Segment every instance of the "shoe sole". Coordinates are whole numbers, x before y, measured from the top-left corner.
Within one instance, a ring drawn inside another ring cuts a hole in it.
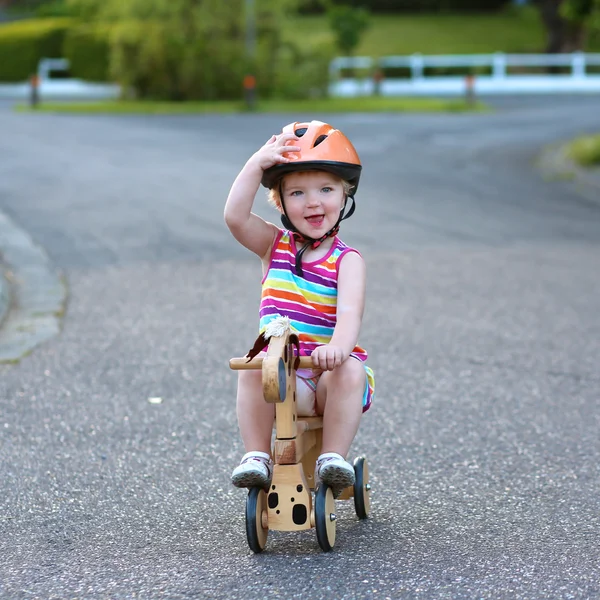
[[[319,472],[319,477],[322,482],[326,484],[334,490],[340,492],[344,489],[354,484],[355,480],[355,475],[353,471],[351,472],[334,465],[324,465]]]
[[[255,473],[243,473],[236,476],[232,476],[231,480],[233,485],[237,487],[244,488],[258,487],[265,488],[269,487],[270,481],[264,478],[265,477]]]

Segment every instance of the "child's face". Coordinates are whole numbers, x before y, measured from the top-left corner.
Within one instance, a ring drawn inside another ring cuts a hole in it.
[[[327,233],[336,223],[344,204],[345,194],[342,180],[332,174],[322,171],[307,171],[287,174],[283,181],[283,199],[288,217],[298,231],[314,239],[318,239]]]

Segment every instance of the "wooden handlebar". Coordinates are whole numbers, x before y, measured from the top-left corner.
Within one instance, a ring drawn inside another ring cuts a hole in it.
[[[247,358],[230,358],[229,365],[232,370],[245,370],[262,369],[263,356],[253,358],[250,362]],[[300,363],[298,368],[308,369],[312,369],[316,368],[313,364],[311,357],[304,356],[300,358]]]

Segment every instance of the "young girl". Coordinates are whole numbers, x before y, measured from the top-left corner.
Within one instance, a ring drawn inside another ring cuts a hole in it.
[[[359,426],[362,413],[368,409],[373,397],[373,373],[365,364],[367,352],[357,345],[365,301],[365,264],[360,254],[337,238],[340,222],[354,212],[354,197],[362,168],[354,146],[339,130],[319,121],[292,123],[275,135],[247,161],[232,186],[224,210],[226,224],[235,238],[262,260],[263,274],[260,313],[260,332],[276,317],[287,316],[300,341],[300,355],[312,357],[314,369],[297,371],[297,409],[300,416],[323,415],[323,436],[322,453],[316,463],[315,480],[328,484],[336,494],[354,482],[354,469],[345,459]],[[271,437],[274,420],[274,405],[264,401],[261,371],[245,370],[239,372],[237,400],[237,418],[246,453],[232,474],[232,483],[237,487],[269,486],[272,478]],[[251,212],[255,196],[261,183],[268,188],[271,202],[281,214],[282,229]],[[348,199],[352,203],[345,215]]]

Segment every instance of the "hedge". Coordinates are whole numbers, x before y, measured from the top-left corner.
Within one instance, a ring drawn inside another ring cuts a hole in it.
[[[39,19],[13,22],[0,26],[0,82],[23,82],[36,72],[40,58],[62,58],[65,35],[72,22],[71,18],[58,18],[54,19]]]
[[[95,82],[104,82],[109,80],[109,27],[100,25],[74,25],[66,34],[63,50],[64,57],[70,61],[70,72],[73,77]]]

